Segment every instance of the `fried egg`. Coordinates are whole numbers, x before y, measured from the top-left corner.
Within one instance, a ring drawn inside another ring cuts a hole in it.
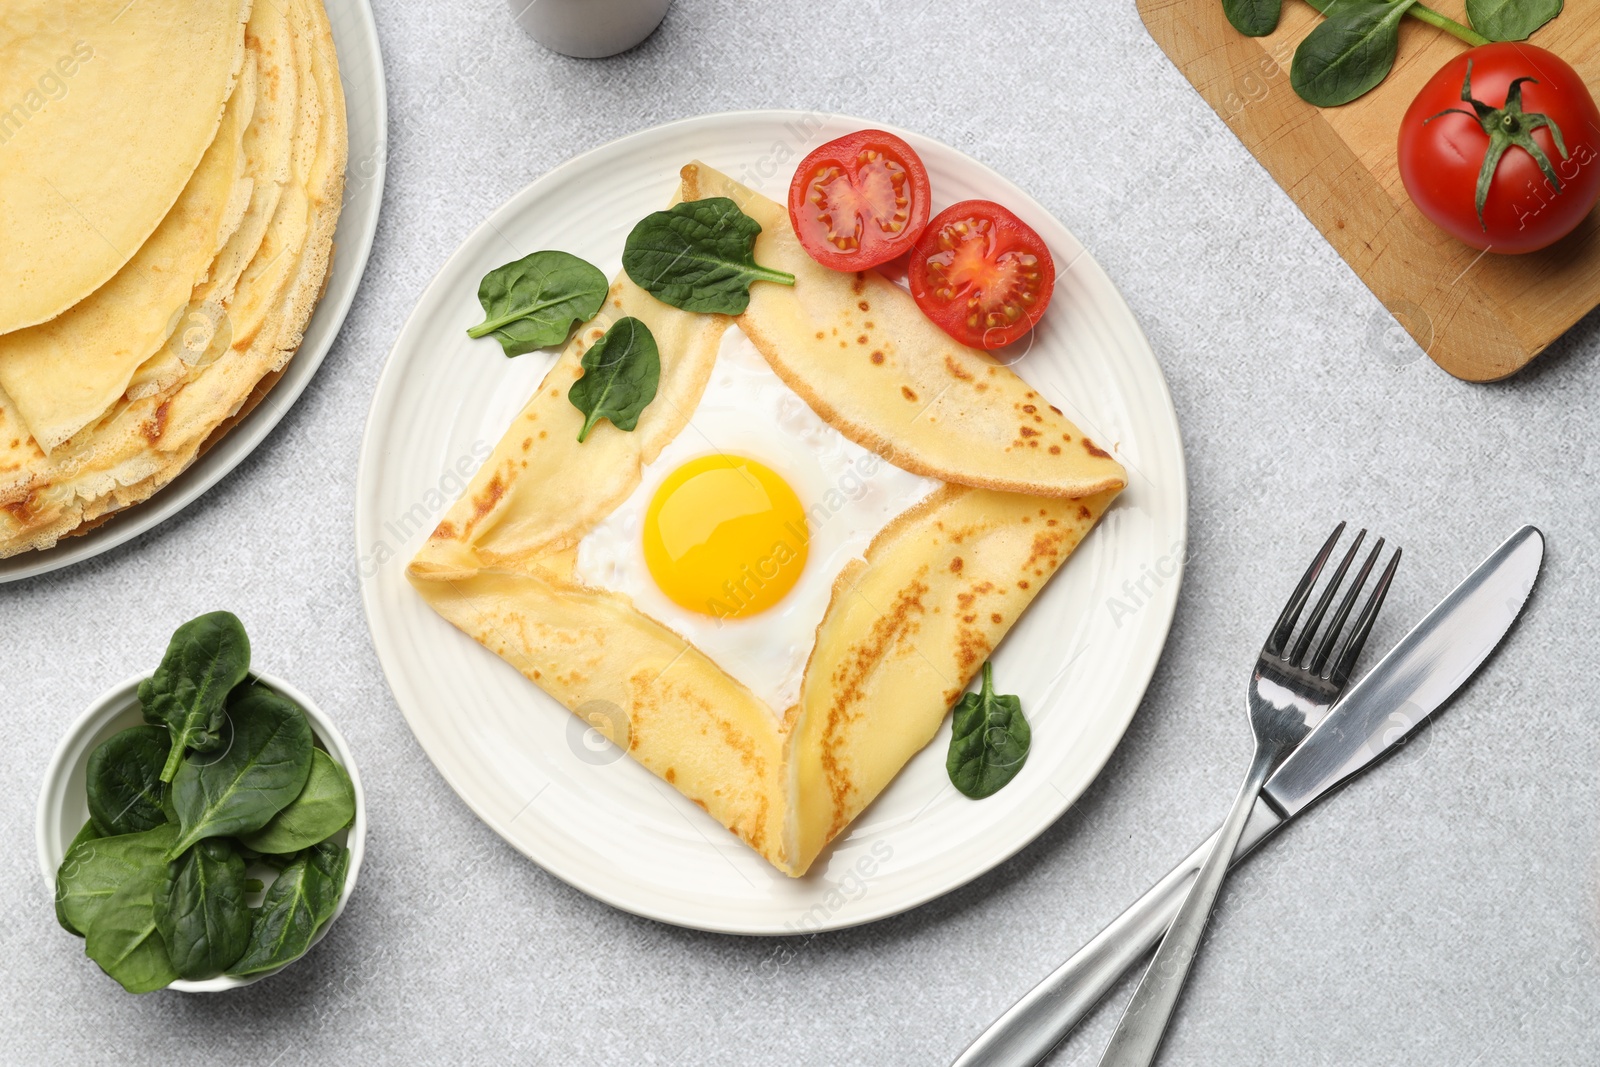
[[[686,427],[645,467],[637,489],[578,544],[576,574],[584,583],[628,596],[636,608],[684,638],[779,713],[798,702],[803,673],[838,575],[851,559],[862,557],[875,534],[941,483],[904,471],[846,438],[822,419],[780,379],[736,325],[725,333],[708,385]]]

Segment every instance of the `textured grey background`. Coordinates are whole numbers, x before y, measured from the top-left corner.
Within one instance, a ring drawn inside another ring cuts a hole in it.
[[[1249,754],[1240,687],[1288,578],[1338,516],[1375,525],[1408,553],[1374,645],[1390,643],[1502,538],[1526,521],[1546,530],[1551,552],[1530,612],[1505,648],[1433,730],[1275,842],[1229,883],[1225,914],[1200,960],[1162,1062],[1174,1064],[1508,1064],[1592,1062],[1600,981],[1595,702],[1583,696],[1596,672],[1596,318],[1590,317],[1518,378],[1492,387],[1457,383],[1431,364],[1156,49],[1128,2],[958,5],[826,0],[790,5],[681,0],[646,45],[618,59],[587,63],[549,55],[519,35],[500,0],[386,3],[377,9],[392,108],[387,203],[357,306],[309,391],[255,456],[176,520],[84,566],[0,589],[0,698],[9,722],[0,780],[5,845],[0,872],[0,1060],[8,1062],[438,1062],[939,1064],[1169,867],[1219,821]],[[566,887],[506,847],[454,797],[412,738],[381,677],[359,606],[352,528],[356,457],[369,399],[393,337],[438,265],[493,207],[579,150],[663,120],[765,105],[846,111],[919,130],[966,150],[1032,191],[1085,242],[1126,295],[1167,371],[1191,464],[1191,558],[1170,641],[1140,713],[1103,775],[1061,822],[1013,860],[949,897],[867,928],[790,942],[701,935],[621,914]],[[340,722],[364,770],[372,830],[358,894],[323,945],[286,975],[226,996],[122,995],[55,925],[34,857],[32,816],[43,767],[62,729],[99,690],[157,659],[175,623],[220,605],[245,618],[262,666],[303,683]],[[1055,1062],[1093,1064],[1118,1010],[1103,1006]]]

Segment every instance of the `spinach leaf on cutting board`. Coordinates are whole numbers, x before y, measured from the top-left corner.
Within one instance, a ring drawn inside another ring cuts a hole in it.
[[[1397,54],[1400,21],[1416,0],[1335,0],[1325,8],[1326,17],[1299,45],[1292,60],[1290,74],[1291,85],[1302,98],[1318,106],[1330,107],[1352,102],[1381,82],[1392,68]]]
[[[1276,29],[1281,13],[1281,0],[1222,0],[1223,10],[1231,25],[1241,33],[1253,37],[1267,36]]]
[[[1493,41],[1517,41],[1527,39],[1530,35],[1563,11],[1563,0],[1466,0],[1466,12],[1473,29]]]

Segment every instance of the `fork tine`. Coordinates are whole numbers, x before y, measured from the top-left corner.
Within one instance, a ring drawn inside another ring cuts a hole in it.
[[[1379,537],[1365,560],[1335,613],[1311,662],[1304,666],[1314,674],[1321,675],[1339,641],[1344,625],[1384,546],[1385,540]]]
[[[1331,600],[1338,590],[1351,563],[1364,540],[1367,531],[1363,528],[1357,534],[1342,560],[1328,581],[1324,589],[1294,646],[1292,653],[1288,658],[1291,663],[1303,666],[1303,659],[1315,636]],[[1337,621],[1342,623],[1342,617]]]
[[[1324,544],[1285,606],[1265,646],[1265,650],[1276,657],[1282,655],[1297,620],[1315,582],[1346,525],[1342,520]]]
[[[1329,679],[1337,686],[1342,687],[1347,682],[1352,669],[1370,631],[1394,576],[1401,554],[1400,550],[1396,549],[1361,613],[1354,628],[1341,651]]]

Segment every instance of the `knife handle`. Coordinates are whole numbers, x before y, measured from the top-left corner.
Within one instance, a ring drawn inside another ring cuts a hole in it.
[[[1003,1014],[954,1061],[952,1067],[1032,1067],[1043,1060],[1126,973],[1158,943],[1176,915],[1192,881],[1217,838],[1215,831],[1204,843],[1089,942]],[[1285,822],[1264,800],[1257,799],[1229,866],[1237,863]]]

